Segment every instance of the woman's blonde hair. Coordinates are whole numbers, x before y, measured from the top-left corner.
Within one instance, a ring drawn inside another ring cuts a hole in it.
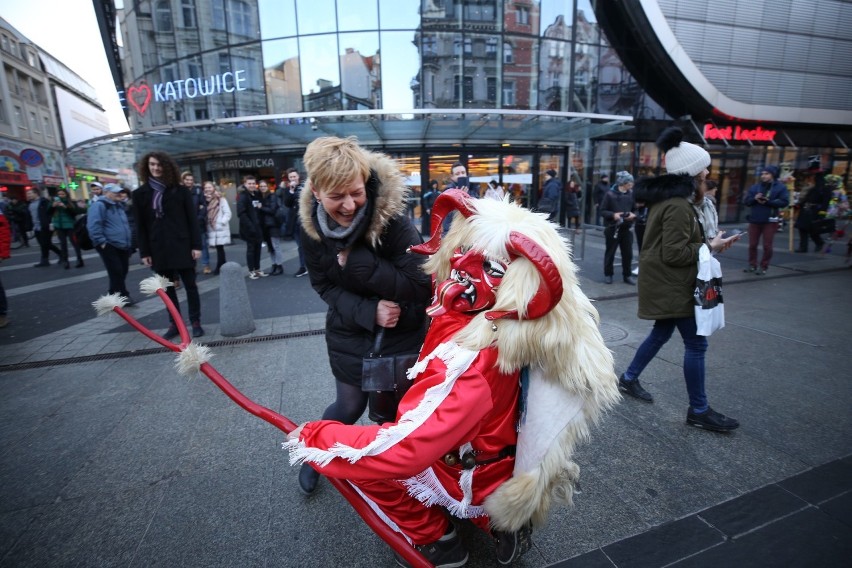
[[[359,146],[356,137],[351,136],[346,138],[330,137],[321,137],[316,139],[308,145],[304,157],[304,163],[311,189],[315,191],[329,191],[350,182],[358,175],[363,182],[367,180],[370,174],[370,165],[368,152]]]

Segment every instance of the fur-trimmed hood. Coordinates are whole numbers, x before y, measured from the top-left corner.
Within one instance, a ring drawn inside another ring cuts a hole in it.
[[[693,181],[693,177],[687,174],[667,174],[656,177],[641,178],[636,184],[634,188],[634,194],[636,202],[643,202],[649,207],[656,203],[664,201],[673,197],[680,197],[687,198],[694,194],[695,189]]]
[[[385,227],[391,218],[406,213],[406,200],[410,192],[404,183],[404,178],[394,160],[384,154],[369,152],[371,174],[365,185],[372,208],[372,215],[363,238],[374,248],[380,244]],[[309,177],[299,199],[299,213],[303,231],[310,238],[317,241],[322,239],[315,223],[317,203],[312,190],[313,185]]]

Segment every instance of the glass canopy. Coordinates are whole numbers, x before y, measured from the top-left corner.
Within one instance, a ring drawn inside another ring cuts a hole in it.
[[[67,152],[67,163],[79,168],[112,169],[130,167],[141,155],[154,150],[163,151],[181,160],[260,152],[302,151],[313,139],[322,136],[356,136],[364,146],[385,148],[459,145],[478,146],[515,146],[564,147],[582,140],[611,135],[631,128],[632,116],[502,109],[494,110],[429,109],[400,112],[378,110],[301,113],[230,118],[183,123],[170,127],[158,127],[94,139],[71,147]]]

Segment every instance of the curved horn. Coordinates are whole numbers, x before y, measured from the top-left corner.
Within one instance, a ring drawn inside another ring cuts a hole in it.
[[[510,247],[508,249],[509,253],[527,258],[536,268],[540,275],[540,283],[539,288],[528,304],[525,319],[530,320],[539,318],[547,314],[561,299],[563,292],[562,280],[557,267],[550,255],[537,243],[529,237],[513,230],[509,236]],[[504,319],[518,319],[519,315],[517,309],[508,311],[494,311],[486,312],[485,318],[489,320]]]
[[[451,211],[459,211],[466,219],[475,213],[475,207],[472,198],[465,192],[459,189],[453,188],[445,191],[438,196],[433,206],[431,217],[431,235],[429,240],[422,244],[409,247],[411,252],[428,255],[434,254],[439,248],[442,235],[442,225],[445,218]]]

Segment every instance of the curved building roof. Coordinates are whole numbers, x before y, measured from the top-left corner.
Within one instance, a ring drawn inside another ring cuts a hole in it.
[[[634,2],[600,0],[596,10],[601,24],[625,64],[655,99],[674,116],[686,114],[722,117],[753,121],[767,121],[816,125],[852,125],[852,33],[852,3],[836,0],[713,0],[641,0]]]

